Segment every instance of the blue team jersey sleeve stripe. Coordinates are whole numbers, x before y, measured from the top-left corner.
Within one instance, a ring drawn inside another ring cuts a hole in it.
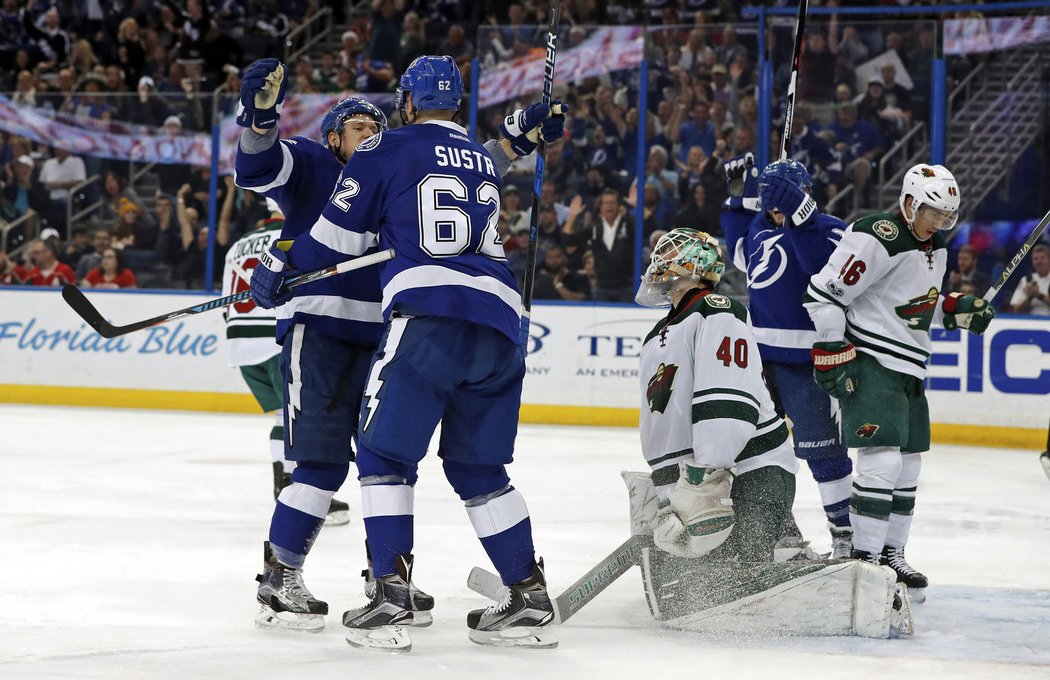
[[[280,148],[281,156],[281,165],[275,177],[269,182],[260,184],[255,182],[261,181],[248,176],[238,175],[237,182],[238,186],[249,189],[257,193],[263,194],[273,189],[284,186],[291,177],[295,164],[293,156],[287,145],[282,140],[276,145]]]
[[[404,270],[394,276],[384,287],[384,308],[390,304],[395,296],[404,291],[412,289],[445,286],[463,286],[495,296],[517,313],[521,305],[521,295],[513,288],[489,276],[474,276],[437,265],[423,265]]]
[[[310,236],[319,243],[332,250],[351,256],[357,256],[362,255],[377,244],[378,233],[370,232],[355,232],[342,228],[322,215],[311,229]]]

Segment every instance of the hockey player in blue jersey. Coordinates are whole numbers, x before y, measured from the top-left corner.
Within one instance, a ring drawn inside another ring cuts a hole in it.
[[[811,193],[812,181],[804,166],[794,160],[771,162],[760,174],[750,153],[725,164],[730,195],[721,212],[721,223],[733,263],[748,275],[749,305],[770,391],[792,422],[796,456],[806,461],[817,483],[832,539],[832,558],[847,558],[850,554],[852,533],[848,514],[852,483],[852,466],[832,411],[832,400],[813,380],[810,350],[815,338],[814,327],[801,301],[811,276],[822,269],[836,246],[846,225],[840,219],[819,212]]]
[[[366,268],[295,289],[294,295],[283,295],[276,313],[287,404],[285,448],[286,457],[297,462],[290,485],[278,498],[265,551],[258,597],[262,610],[256,620],[260,626],[319,631],[323,627],[327,604],[315,598],[303,584],[302,567],[320,525],[326,501],[345,480],[352,457],[352,445],[367,368],[383,329],[379,275],[375,268]],[[285,91],[284,65],[274,59],[263,59],[248,67],[242,80],[240,123],[244,127],[236,161],[238,184],[275,200],[288,217],[280,238],[288,241],[308,231],[332,196],[342,167],[360,143],[387,128],[386,116],[368,101],[354,96],[340,101],[321,119],[321,142],[302,137],[280,140],[276,126]],[[522,126],[505,131],[506,139],[485,143],[502,173],[519,153],[527,153],[536,146],[532,138],[541,127],[545,140],[560,136],[564,117],[548,118],[546,105],[533,105],[512,115]],[[415,625],[428,625],[432,598],[414,589]],[[263,307],[276,308],[278,300],[269,300]]]
[[[541,563],[535,559],[529,514],[521,494],[512,487],[504,466],[512,460],[524,367],[523,352],[518,345],[520,297],[497,231],[502,179],[489,153],[452,120],[460,108],[463,86],[459,70],[451,57],[416,58],[402,77],[396,101],[407,126],[377,135],[359,146],[339,177],[339,188],[309,233],[297,239],[286,257],[291,267],[312,269],[359,256],[377,246],[394,249],[397,257],[379,267],[387,329],[371,366],[361,410],[357,462],[366,532],[378,585],[366,607],[344,613],[347,640],[353,645],[407,652],[412,643],[402,626],[414,618],[409,586],[413,564],[413,497],[418,465],[439,422],[442,426],[439,447],[446,476],[463,501],[480,541],[509,589],[506,602],[468,614],[469,637],[480,644],[508,646],[554,646],[556,642],[548,626],[554,618]],[[279,291],[278,278],[261,297]],[[274,260],[286,259],[283,253],[273,251]]]

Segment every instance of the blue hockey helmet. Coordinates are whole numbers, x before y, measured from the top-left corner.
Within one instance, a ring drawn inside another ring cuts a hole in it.
[[[773,176],[785,179],[806,193],[812,193],[813,180],[804,165],[798,161],[789,159],[784,161],[773,161],[766,166],[759,177],[759,186],[760,194],[768,183],[767,178]]]
[[[359,114],[367,115],[374,119],[378,126],[377,132],[384,132],[388,126],[387,118],[381,110],[370,102],[358,97],[348,97],[337,102],[324,116],[321,123],[321,140],[324,147],[329,149],[328,136],[329,132],[341,133],[346,120],[352,116]]]
[[[411,93],[414,108],[418,110],[459,110],[464,88],[462,76],[456,63],[450,56],[419,56],[411,63],[401,77],[399,86],[395,95],[395,105],[404,118],[407,94]]]

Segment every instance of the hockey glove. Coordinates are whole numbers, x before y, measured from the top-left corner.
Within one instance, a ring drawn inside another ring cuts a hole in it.
[[[809,223],[817,213],[816,201],[809,194],[785,177],[768,174],[759,189],[761,205],[766,210],[776,209],[785,215],[788,226],[802,227]]]
[[[759,171],[755,164],[753,154],[748,153],[743,156],[732,159],[723,165],[727,182],[728,197],[725,202],[725,207],[732,209],[742,209],[754,212],[761,211],[762,204],[759,195],[759,188],[758,183]]]
[[[943,327],[947,330],[964,329],[980,336],[987,328],[991,321],[995,316],[995,311],[984,299],[969,295],[962,295],[958,293],[949,293],[941,304],[944,312]]]
[[[277,58],[258,59],[243,72],[240,94],[240,100],[236,122],[243,127],[254,127],[265,130],[274,127],[279,119],[288,83],[285,77],[285,66]]]
[[[850,363],[856,359],[856,350],[853,345],[844,341],[818,342],[814,344],[811,352],[814,368],[814,377],[819,386],[834,398],[841,399],[855,392],[856,388],[856,381],[850,376],[851,370]]]
[[[553,100],[550,106],[543,103],[535,103],[523,109],[515,110],[502,121],[500,127],[501,133],[510,143],[512,149],[520,156],[526,156],[536,149],[541,131],[545,142],[550,143],[560,138],[564,134],[565,114],[569,108],[558,100]]]
[[[259,258],[259,264],[253,271],[250,281],[250,288],[253,299],[258,306],[268,310],[279,306],[291,299],[292,295],[291,291],[283,287],[287,257],[287,253],[275,244],[268,251],[261,254]]]
[[[678,482],[668,495],[669,505],[659,510],[653,539],[658,547],[681,557],[697,558],[705,556],[725,542],[732,530],[735,522],[735,516],[730,495],[733,474],[724,469],[696,467],[688,464],[683,464]]]

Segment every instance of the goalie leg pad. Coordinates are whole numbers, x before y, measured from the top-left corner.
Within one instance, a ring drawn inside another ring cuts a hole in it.
[[[698,632],[780,635],[837,636],[855,635],[876,638],[910,634],[912,624],[905,592],[903,602],[898,594],[895,574],[884,567],[858,561],[829,564],[806,562],[781,564],[766,562],[738,563],[694,563],[692,568],[687,568],[665,582],[650,581],[646,584],[654,617],[661,618],[667,627]],[[660,553],[643,551],[643,576],[668,579],[676,564],[652,559]]]

